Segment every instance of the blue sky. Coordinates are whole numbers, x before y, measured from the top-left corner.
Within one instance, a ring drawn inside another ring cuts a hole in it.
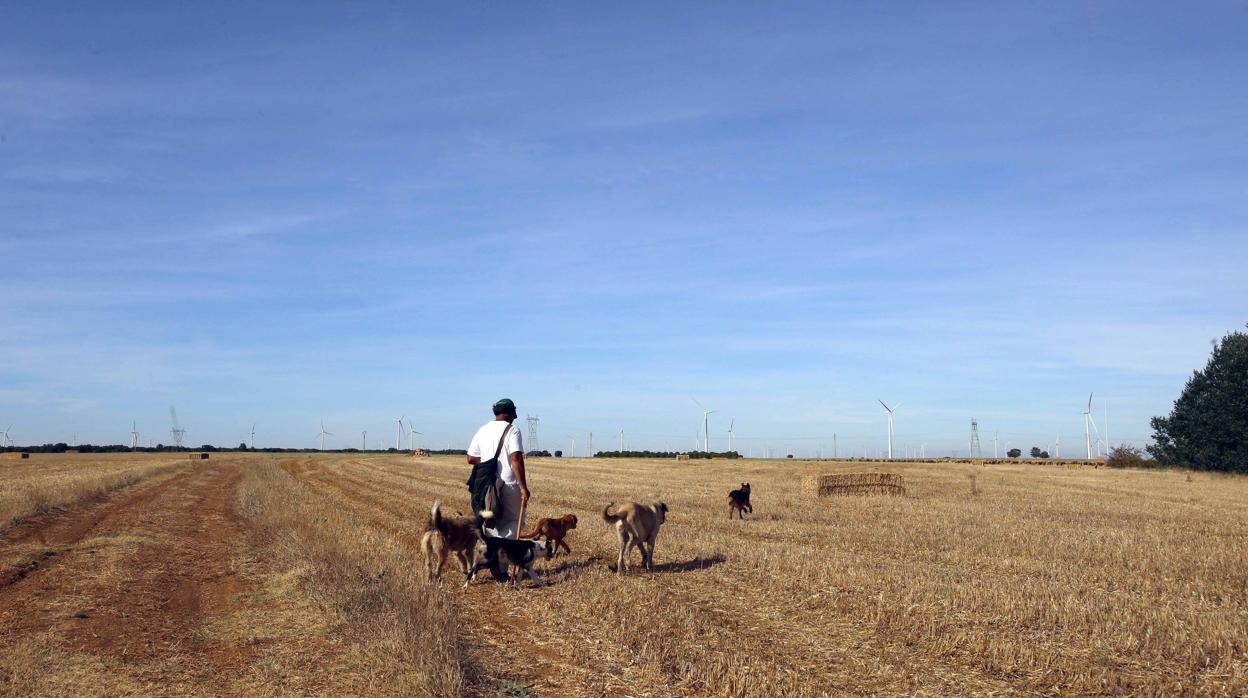
[[[898,403],[895,445],[965,453],[971,416],[979,419],[985,445],[1047,446],[1061,433],[1063,456],[1076,453],[1088,391],[1110,398],[1110,439],[1143,443],[1216,338],[1248,322],[1248,41],[1248,7],[1240,3],[849,4],[496,5],[299,4],[171,3],[6,7],[0,24],[0,420],[21,444],[64,440],[123,443],[134,419],[144,440],[168,441],[168,405],[176,402],[191,443],[237,444],[256,421],[258,445],[313,446],[323,417],[335,447],[394,435],[393,417],[408,414],[431,446],[464,445],[500,395],[541,417],[541,446],[614,446],[623,427],[629,448],[689,448],[702,419],[691,395],[712,408],[712,448],[724,448],[729,419],[735,419],[738,451],[809,454],[836,436],[842,453],[884,448],[885,418],[876,398]]]

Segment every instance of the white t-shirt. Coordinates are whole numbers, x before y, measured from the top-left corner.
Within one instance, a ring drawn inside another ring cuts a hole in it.
[[[509,455],[516,452],[524,453],[520,429],[501,420],[494,420],[487,423],[476,432],[467,451],[467,455],[478,457],[483,461],[492,458],[505,428],[512,427],[499,454],[499,477],[505,484],[514,485],[518,484],[518,480],[511,466]]]

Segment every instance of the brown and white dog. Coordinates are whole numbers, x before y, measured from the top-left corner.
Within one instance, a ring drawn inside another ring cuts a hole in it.
[[[557,555],[558,548],[562,547],[570,556],[571,551],[564,539],[568,532],[577,526],[577,517],[573,514],[568,514],[558,518],[541,518],[531,532],[522,535],[521,537],[533,539],[541,537],[553,543]]]
[[[617,573],[622,574],[626,571],[629,548],[634,546],[641,552],[644,566],[649,570],[653,569],[653,555],[655,543],[661,526],[665,521],[668,508],[662,501],[644,505],[634,502],[627,502],[616,508],[615,514],[610,511],[615,505],[613,501],[603,509],[603,521],[615,525],[620,543],[620,548],[617,563]]]
[[[425,532],[422,537],[420,547],[428,565],[428,574],[431,579],[439,577],[449,555],[454,552],[464,574],[469,574],[473,556],[473,549],[478,541],[477,533],[472,519],[464,517],[446,518],[441,515],[440,500],[435,500]]]
[[[735,510],[738,518],[743,518],[743,512],[753,513],[752,506],[750,502],[751,487],[749,482],[742,483],[740,489],[730,491],[727,496],[727,501],[729,509],[729,518],[731,519]]]

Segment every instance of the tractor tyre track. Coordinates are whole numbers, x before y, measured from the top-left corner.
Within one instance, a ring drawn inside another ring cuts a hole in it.
[[[27,575],[23,582],[0,591],[0,649],[35,640],[75,652],[119,661],[126,674],[140,681],[179,679],[211,686],[222,679],[224,671],[248,665],[251,648],[208,640],[198,632],[205,619],[231,612],[238,605],[234,598],[242,585],[230,564],[246,533],[234,507],[235,487],[240,476],[238,465],[215,464],[187,470],[164,482],[127,493],[86,511],[68,513],[17,538],[69,547],[58,564],[46,574]]]

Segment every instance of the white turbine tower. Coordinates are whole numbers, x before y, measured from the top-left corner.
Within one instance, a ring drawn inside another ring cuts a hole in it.
[[[694,398],[690,398],[703,410],[703,424],[702,428],[703,444],[703,451],[709,454],[709,415],[717,412],[717,410],[708,410],[699,402]]]
[[[1091,433],[1095,430],[1097,437],[1098,457],[1100,454],[1100,435],[1092,416],[1092,404],[1093,394],[1090,392],[1087,407],[1083,413],[1085,420],[1085,440],[1086,456],[1088,460],[1092,460],[1092,448]]]
[[[730,421],[730,425],[727,431],[729,438],[729,452],[733,452],[735,447],[734,442],[734,437],[735,417]]]
[[[878,400],[887,412],[888,436],[887,456],[890,461],[893,457],[893,419],[895,409],[900,408],[900,402],[893,408],[891,408],[880,400]]]
[[[320,446],[319,450],[324,452],[324,441],[325,437],[333,434],[325,430],[323,421],[322,419],[320,423],[321,427],[319,435],[320,441]]]
[[[395,450],[402,450],[402,446],[401,442],[402,436],[402,426],[405,415],[395,419],[396,425],[396,433]]]
[[[131,442],[131,450],[136,451],[137,449],[139,434],[137,431],[137,423],[132,421]]]
[[[1105,427],[1104,439],[1106,448],[1105,452],[1108,457],[1111,447],[1109,432],[1108,403],[1108,398],[1103,398],[1104,416],[1103,424]]]
[[[367,430],[362,430],[362,451],[367,451]]]
[[[575,455],[575,449],[576,439],[574,435],[567,435],[571,440],[571,444],[572,444],[569,457],[574,459]]]
[[[621,454],[624,452],[624,430],[621,426],[618,433],[619,437],[619,450]]]
[[[255,446],[254,440],[255,434],[255,428],[256,424],[253,422],[250,433],[250,448],[254,450]]]

